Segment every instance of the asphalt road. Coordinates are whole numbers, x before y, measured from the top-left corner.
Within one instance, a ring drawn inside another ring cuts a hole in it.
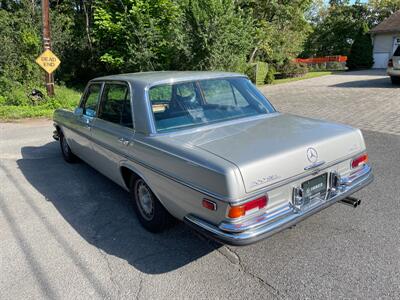
[[[355,195],[363,200],[361,207],[354,209],[339,203],[315,215],[296,226],[259,243],[246,247],[221,247],[200,237],[181,222],[162,234],[154,235],[141,228],[130,206],[127,193],[84,163],[68,164],[63,161],[57,143],[51,139],[52,127],[50,121],[28,121],[30,122],[0,124],[0,299],[43,298],[81,299],[100,298],[113,299],[210,298],[301,299],[342,298],[375,299],[379,298],[400,299],[400,206],[399,202],[400,156],[400,135],[369,131],[364,132],[376,180],[369,186]]]

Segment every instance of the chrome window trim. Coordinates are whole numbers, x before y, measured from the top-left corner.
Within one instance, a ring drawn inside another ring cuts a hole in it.
[[[239,118],[232,120],[228,120],[214,123],[210,124],[200,125],[202,126],[188,128],[179,130],[178,131],[164,132],[152,134],[148,135],[153,137],[162,136],[172,136],[170,137],[177,136],[187,134],[195,133],[208,130],[217,128],[230,125],[234,125],[252,121],[273,117],[280,115],[282,114],[276,110],[275,112],[271,113],[245,117]]]

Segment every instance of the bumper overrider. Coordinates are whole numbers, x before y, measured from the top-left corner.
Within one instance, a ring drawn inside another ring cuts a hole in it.
[[[347,177],[340,178],[339,185],[336,189],[330,189],[326,198],[319,201],[315,204],[304,209],[298,209],[291,203],[279,208],[274,211],[266,213],[240,223],[221,222],[218,226],[212,224],[193,215],[189,215],[185,217],[185,221],[188,225],[201,232],[205,235],[222,243],[233,245],[247,245],[257,242],[294,225],[314,214],[326,208],[347,197],[371,183],[373,179],[372,171],[369,165],[364,165],[361,169]]]

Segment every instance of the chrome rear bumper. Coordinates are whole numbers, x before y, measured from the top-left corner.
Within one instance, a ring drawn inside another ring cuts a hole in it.
[[[319,201],[316,205],[312,206],[305,210],[299,210],[293,207],[291,203],[273,212],[266,213],[262,215],[238,224],[222,222],[219,226],[214,225],[195,216],[189,215],[185,217],[185,222],[190,226],[201,232],[207,236],[220,242],[232,245],[247,245],[257,242],[294,225],[314,214],[326,208],[347,197],[371,183],[373,179],[372,169],[366,164],[362,169],[346,178],[342,178],[340,188],[333,194],[328,196],[326,200]]]

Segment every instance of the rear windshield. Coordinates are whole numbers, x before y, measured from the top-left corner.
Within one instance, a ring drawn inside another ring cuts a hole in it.
[[[394,56],[400,56],[400,47],[399,45],[393,55]]]
[[[275,111],[273,107],[268,101],[247,78],[241,77],[235,78],[224,78],[184,82],[173,84],[158,85],[149,89],[149,96],[154,116],[156,127],[158,132],[168,131],[192,127],[246,117],[267,114]]]

